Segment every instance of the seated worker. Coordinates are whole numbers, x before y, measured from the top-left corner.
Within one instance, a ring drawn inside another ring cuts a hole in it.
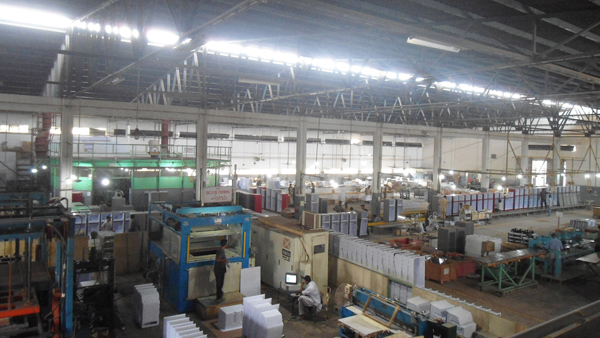
[[[310,276],[306,275],[303,279],[302,286],[303,289],[306,284],[306,288],[302,291],[302,295],[298,298],[299,315],[300,319],[303,319],[305,311],[307,307],[316,307],[316,311],[315,313],[319,312],[322,308],[321,300],[321,296],[317,284],[313,281],[312,281]]]
[[[345,210],[345,209],[342,205],[342,201],[338,201],[338,203],[334,208],[333,210],[336,212],[344,212]]]

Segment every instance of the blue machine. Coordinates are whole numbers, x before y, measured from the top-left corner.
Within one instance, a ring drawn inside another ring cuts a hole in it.
[[[201,207],[188,207],[172,208],[167,204],[149,204],[149,220],[157,223],[161,226],[162,239],[150,241],[149,249],[158,259],[162,263],[163,287],[163,296],[179,313],[194,310],[194,298],[189,297],[193,290],[189,290],[190,269],[204,266],[215,265],[214,254],[220,239],[227,238],[229,242],[227,252],[230,263],[241,263],[242,268],[248,268],[250,256],[251,219],[250,215],[244,214],[241,206]],[[159,216],[152,214],[158,212]]]
[[[428,317],[414,312],[408,309],[403,305],[391,299],[383,297],[363,287],[353,290],[352,297],[353,303],[359,305],[363,306],[368,303],[368,307],[372,310],[379,316],[387,320],[391,320],[392,316],[396,313],[393,323],[405,331],[418,335],[424,335],[429,326]],[[340,308],[340,318],[352,316],[354,313],[344,308]],[[340,336],[347,337],[347,333],[345,333],[343,328],[340,328]],[[397,306],[401,309],[396,311]]]
[[[556,232],[556,238],[562,242],[563,246],[563,251],[549,250],[549,252],[554,254],[554,258],[552,259],[547,256],[545,257],[536,257],[536,261],[544,262],[544,273],[549,274],[551,266],[554,266],[553,276],[560,276],[561,274],[563,265],[569,261],[571,261],[594,252],[594,250],[589,241],[583,238],[584,235],[582,230],[576,229],[572,229],[568,231],[560,231]],[[545,249],[548,242],[551,238],[550,236],[539,236],[536,238],[529,240],[529,248]]]
[[[49,223],[52,227],[54,234],[58,233],[60,240],[56,246],[54,285],[59,286],[64,297],[60,311],[61,330],[64,337],[73,337],[73,305],[75,293],[74,284],[75,284],[73,266],[74,257],[75,217],[68,215],[62,207],[46,208],[45,217],[19,218],[0,220],[0,241],[24,241],[28,252],[32,253],[32,244],[34,239],[38,239],[41,250],[41,254],[36,264],[43,263],[43,269],[48,270],[50,257],[49,242],[46,235]],[[26,299],[19,303],[14,302],[11,309],[3,308],[3,317],[11,317],[10,311],[20,313],[29,313],[28,308],[39,306],[34,299],[35,291],[32,285],[31,290],[31,302]],[[31,275],[32,263],[26,256],[22,263],[26,265],[26,284],[31,285],[32,281]],[[13,294],[18,294],[22,291],[13,289]],[[51,217],[56,221],[47,221]],[[19,264],[18,261],[11,264]],[[5,263],[12,260],[8,259]],[[29,288],[26,285],[25,290]]]

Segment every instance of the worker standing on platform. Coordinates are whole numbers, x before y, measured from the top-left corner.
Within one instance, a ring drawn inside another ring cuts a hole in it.
[[[305,311],[307,307],[315,307],[317,312],[321,311],[322,306],[321,301],[321,296],[317,284],[311,280],[311,277],[307,275],[302,283],[302,286],[307,285],[305,289],[302,291],[302,295],[298,298],[299,315],[300,319],[303,319]]]
[[[545,208],[543,207],[547,206],[547,192],[545,188],[542,188],[542,189],[539,195],[541,200],[541,205],[540,203],[541,208]]]
[[[448,201],[445,195],[444,195],[442,199],[440,199],[440,207],[441,217],[442,219],[446,219],[447,207]]]
[[[217,251],[215,261],[214,270],[216,281],[216,287],[217,291],[216,300],[219,301],[223,299],[223,293],[222,289],[224,284],[224,280],[226,271],[226,267],[229,267],[229,261],[226,256],[225,251],[227,244],[227,240],[220,240],[220,247]]]

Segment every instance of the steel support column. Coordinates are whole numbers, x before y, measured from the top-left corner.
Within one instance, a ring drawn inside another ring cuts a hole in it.
[[[560,156],[559,154],[561,142],[561,137],[555,137],[554,139],[553,150],[551,175],[548,176],[552,178],[550,178],[549,183],[553,183],[557,186],[560,184],[561,180],[560,181],[562,170]]]
[[[482,140],[482,172],[483,172],[481,180],[481,188],[489,188],[489,178],[490,178],[488,173],[490,164],[490,140],[489,135],[485,135]]]
[[[434,149],[433,158],[433,170],[432,187],[434,191],[440,191],[440,179],[439,179],[441,163],[442,155],[442,130],[440,129],[434,134],[434,140],[433,151]]]
[[[373,183],[372,190],[375,195],[381,192],[381,182],[382,160],[383,134],[382,131],[384,126],[380,123],[378,123],[376,128],[373,133]]]
[[[296,172],[295,177],[296,197],[304,193],[304,178],[306,167],[306,158],[307,136],[307,125],[306,121],[302,118],[297,129],[296,154]],[[293,203],[296,203],[295,199]],[[294,198],[295,196],[290,197]]]
[[[208,165],[207,147],[208,145],[208,126],[207,119],[205,114],[200,114],[196,123],[196,131],[197,135],[196,140],[196,177],[195,192],[196,200],[201,201],[203,206],[204,204],[202,194],[206,182],[206,173]],[[237,182],[233,182],[234,186]]]
[[[528,152],[529,142],[528,138],[524,138],[522,142],[521,143],[521,157],[520,164],[521,168],[523,171],[522,175],[523,175],[522,179],[520,181],[521,185],[523,186],[527,184],[530,184],[532,180],[531,176],[528,175],[530,171],[529,167],[529,163]]]
[[[72,198],[72,179],[70,178],[73,173],[73,137],[74,111],[74,107],[70,106],[63,106],[61,110],[61,125],[60,148],[60,179],[58,196],[63,197],[68,199],[68,205],[71,206]]]

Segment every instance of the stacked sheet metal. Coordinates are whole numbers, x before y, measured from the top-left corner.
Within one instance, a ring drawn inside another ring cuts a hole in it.
[[[283,323],[281,314],[279,311],[279,304],[271,304],[271,299],[265,299],[263,294],[255,296],[247,297],[243,298],[243,319],[242,336],[250,338],[281,338],[283,331]]]
[[[330,232],[330,254],[364,267],[381,273],[389,277],[394,278],[418,287],[424,287],[425,281],[425,256],[416,255],[411,251],[402,250],[391,248],[387,245],[379,244],[351,236],[335,232]]]
[[[487,241],[491,241],[495,243],[494,253],[499,253],[501,249],[502,240],[500,238],[474,234],[475,235],[470,235],[466,237],[465,254],[471,257],[482,257],[483,253],[482,252],[482,243]]]
[[[150,327],[159,325],[160,303],[160,298],[158,292],[152,283],[137,285],[135,287],[133,298],[135,318],[136,323],[142,328]]]
[[[198,328],[194,322],[187,318],[185,314],[175,315],[176,316],[165,317],[163,321],[164,322],[163,331],[163,338],[207,338],[207,336]]]
[[[577,229],[584,230],[590,228],[594,228],[596,225],[596,221],[593,219],[576,219],[570,221],[570,226]]]

